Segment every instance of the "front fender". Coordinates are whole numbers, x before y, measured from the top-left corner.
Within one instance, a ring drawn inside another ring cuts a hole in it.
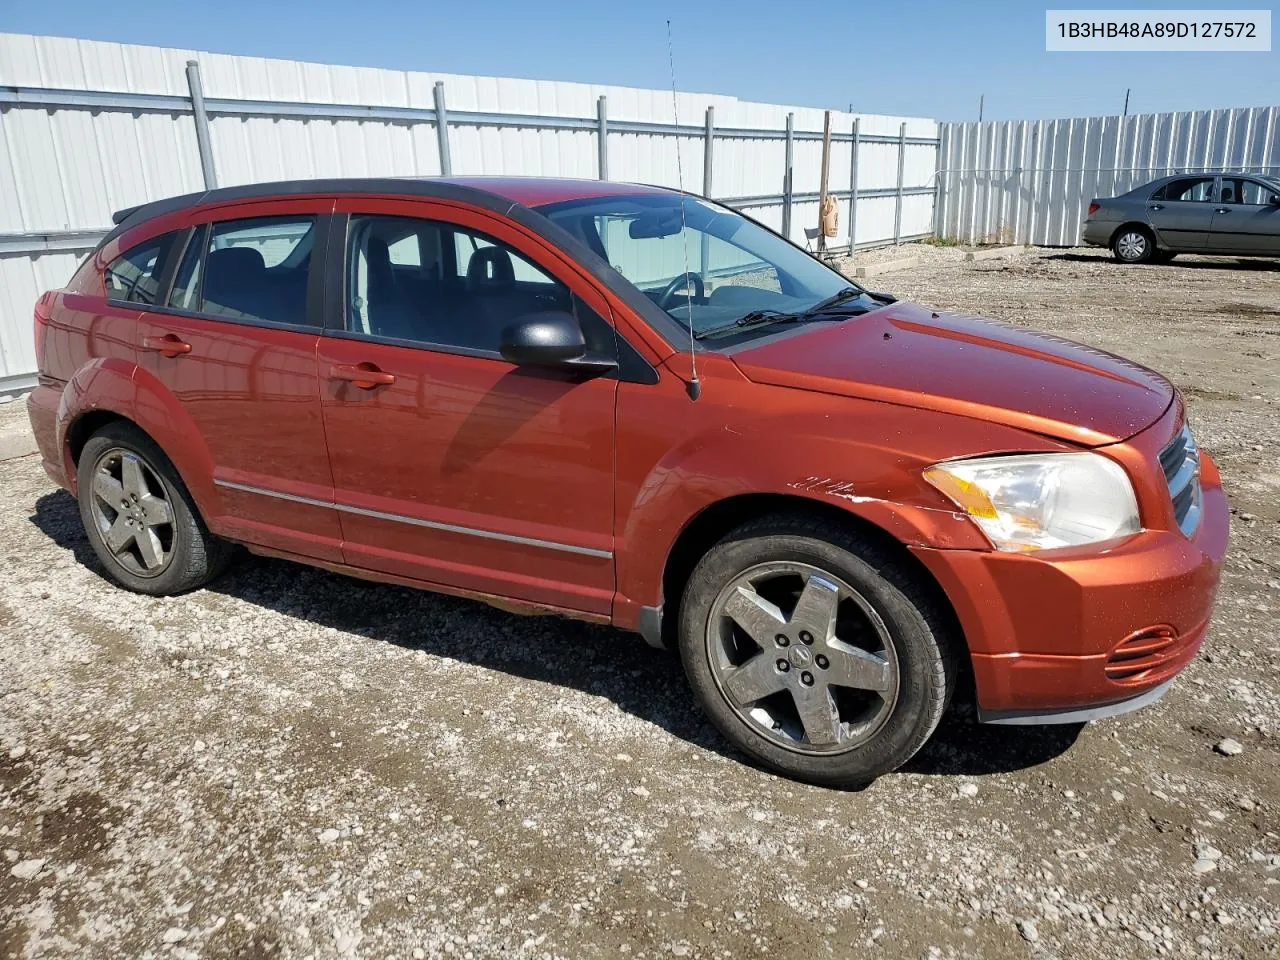
[[[93,360],[81,367],[63,389],[56,421],[57,441],[65,459],[69,490],[76,493],[76,468],[72,461],[68,439],[74,424],[83,417],[94,412],[109,412],[133,422],[156,442],[170,459],[204,517],[213,516],[219,500],[212,482],[213,464],[212,456],[194,421],[169,389],[156,376],[126,359],[106,357]]]
[[[685,422],[697,417],[704,425],[686,430],[680,442],[663,450],[635,484],[620,474],[619,537],[617,542],[619,611],[662,604],[662,580],[668,557],[680,534],[710,506],[737,496],[765,494],[834,506],[876,527],[906,546],[990,550],[990,545],[972,521],[919,476],[927,465],[950,457],[1008,450],[1062,449],[1062,444],[1014,429],[961,416],[779,388],[753,387],[751,401],[715,408],[701,400],[682,414]],[[660,413],[657,423],[680,423],[680,415]],[[625,452],[619,462],[630,468]],[[620,444],[628,434],[620,426]]]

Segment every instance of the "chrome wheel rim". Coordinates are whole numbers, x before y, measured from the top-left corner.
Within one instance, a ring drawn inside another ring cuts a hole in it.
[[[174,539],[173,509],[167,490],[153,469],[134,451],[117,447],[109,449],[100,456],[94,466],[90,494],[90,514],[102,541],[113,560],[128,572],[141,577],[155,577],[162,573],[172,560]]]
[[[1147,246],[1147,238],[1141,233],[1132,231],[1124,234],[1117,240],[1117,248],[1122,258],[1128,260],[1135,260],[1140,258],[1145,254]]]
[[[874,737],[893,713],[900,687],[900,669],[892,638],[882,618],[862,595],[839,577],[812,565],[788,560],[753,565],[725,586],[712,605],[706,631],[706,648],[713,677],[727,703],[744,723],[779,746],[802,754],[829,755],[854,750]]]

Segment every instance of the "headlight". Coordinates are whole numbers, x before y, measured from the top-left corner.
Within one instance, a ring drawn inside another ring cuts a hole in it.
[[[1096,453],[1071,453],[1003,456],[944,462],[927,468],[923,477],[971,516],[998,550],[1027,551],[1093,543],[1128,535],[1141,529],[1135,496],[1126,472],[1117,463]]]

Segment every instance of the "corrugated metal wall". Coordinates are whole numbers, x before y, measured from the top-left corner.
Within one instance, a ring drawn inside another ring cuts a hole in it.
[[[677,186],[677,143],[685,187],[698,192],[703,184],[706,109],[712,106],[716,125],[710,193],[776,228],[782,227],[787,116],[794,114],[792,237],[803,243],[804,228],[816,226],[823,116],[822,110],[745,102],[726,96],[680,93],[678,136],[670,91],[347,67],[58,38],[0,33],[0,388],[34,371],[30,308],[41,290],[61,285],[119,208],[203,188],[204,182],[186,72],[186,61],[198,60],[209,113],[210,142],[219,185],[310,177],[437,175],[442,170],[434,113],[434,84],[444,82],[451,173],[552,175],[594,178],[598,175],[597,98],[606,97],[608,178]],[[932,233],[937,124],[931,120],[836,112],[829,186],[840,201],[840,232],[832,247],[849,245],[853,121],[858,120],[856,244],[867,245]],[[907,137],[901,160],[903,193],[898,222],[899,135]]]
[[[1227,171],[1280,173],[1280,106],[1207,111],[1057,120],[942,124],[939,171],[938,235],[966,242],[1026,243],[1068,247],[1079,242],[1081,224],[1090,198],[1123,193],[1152,179],[1176,172]]]

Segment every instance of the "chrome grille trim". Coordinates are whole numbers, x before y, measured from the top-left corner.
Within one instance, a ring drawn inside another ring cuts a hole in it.
[[[1159,462],[1166,479],[1177,523],[1184,535],[1190,536],[1198,528],[1201,512],[1200,465],[1198,448],[1188,426],[1184,424],[1180,431],[1159,454]]]

